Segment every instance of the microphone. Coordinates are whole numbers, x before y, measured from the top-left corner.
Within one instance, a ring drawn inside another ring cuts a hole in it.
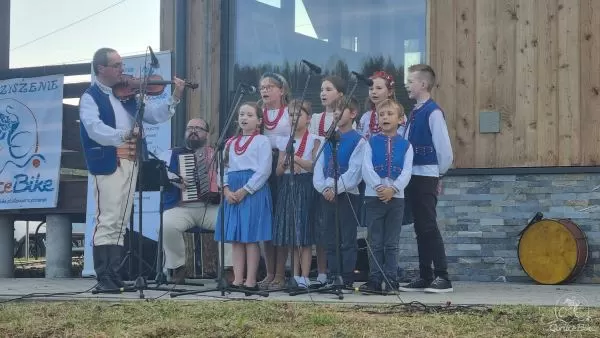
[[[158,59],[157,58],[151,47],[152,46],[148,46],[151,58],[151,62],[150,66],[153,68],[160,68]]]
[[[244,83],[240,83],[240,85],[246,94],[247,93],[252,94],[257,92],[257,88],[255,86],[248,84]]]
[[[365,76],[354,71],[350,72],[359,80],[360,80],[365,83],[369,86],[372,86],[373,84],[373,80],[366,77]]]
[[[302,62],[306,64],[312,72],[313,71],[316,75],[321,74],[321,68],[312,63],[309,62],[303,59]]]

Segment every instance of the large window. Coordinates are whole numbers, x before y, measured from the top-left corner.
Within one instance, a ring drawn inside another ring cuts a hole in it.
[[[240,82],[257,85],[260,75],[266,71],[274,71],[283,74],[290,83],[294,97],[301,97],[309,70],[300,62],[303,58],[323,68],[321,76],[312,76],[305,98],[313,104],[313,112],[320,112],[322,108],[319,98],[321,78],[331,74],[342,76],[348,83],[348,92],[352,89],[355,80],[351,75],[352,70],[368,76],[377,70],[384,70],[394,76],[396,81],[396,96],[406,109],[411,108],[404,87],[405,70],[408,66],[426,61],[426,0],[236,0],[232,17],[233,23],[234,53],[231,89]],[[368,87],[360,82],[353,93],[362,105],[368,94]],[[258,94],[248,99],[259,99]]]

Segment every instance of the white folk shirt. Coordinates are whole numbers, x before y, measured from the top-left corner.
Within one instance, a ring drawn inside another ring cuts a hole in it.
[[[404,191],[410,180],[412,172],[413,154],[413,150],[410,144],[404,158],[403,168],[401,174],[394,180],[388,177],[382,178],[375,172],[372,161],[372,149],[368,142],[364,148],[364,158],[362,168],[362,177],[366,184],[365,191],[365,196],[377,196],[375,188],[381,185],[385,187],[393,187],[397,191],[393,197],[396,198],[404,198]]]
[[[113,95],[111,88],[97,81],[95,82],[103,93],[107,94],[115,114],[115,128],[110,127],[100,120],[98,107],[90,94],[86,93],[81,97],[80,104],[80,121],[84,126],[90,138],[102,146],[113,146],[118,147],[124,143],[123,136],[133,129],[134,122],[134,117],[127,112],[118,98]],[[145,108],[143,121],[152,124],[157,124],[165,122],[171,118],[175,113],[175,106],[180,102],[174,100],[172,96],[165,100],[147,100]]]
[[[302,159],[312,161],[312,151],[316,145],[316,141],[319,140],[320,142],[320,138],[315,135],[309,133],[304,151],[302,155]],[[286,153],[287,144],[289,141],[289,137],[278,137],[278,149],[282,152]],[[295,138],[294,146],[294,150],[297,151],[301,144],[302,137],[298,138]],[[309,172],[301,168],[300,173],[306,173]],[[285,173],[288,174],[290,173],[290,169],[286,169]]]
[[[438,177],[445,174],[452,164],[453,160],[453,153],[448,131],[443,114],[438,108],[430,114],[429,121],[429,125],[432,135],[433,145],[436,151],[438,163],[437,165],[414,165],[412,171],[412,175],[421,176]],[[406,133],[405,137],[407,141],[410,133],[410,123],[406,127]],[[415,105],[415,109],[421,106],[424,102],[419,102]]]
[[[260,134],[255,136],[245,152],[240,155],[235,154],[235,141],[237,137],[233,139],[228,147],[228,164],[225,170],[224,181],[224,185],[228,186],[228,173],[237,171],[250,170],[255,172],[244,186],[244,188],[248,193],[252,194],[260,189],[267,182],[272,170],[272,150],[269,138]],[[250,136],[241,137],[240,146],[244,145]]]
[[[327,112],[321,113],[313,114],[310,121],[309,128],[309,132],[320,137],[323,144],[323,137],[319,133],[319,127],[322,115],[325,114],[324,131],[326,134],[334,120],[334,112]],[[352,128],[355,129],[357,123],[353,122]]]
[[[364,157],[363,152],[366,142],[365,138],[361,138],[351,155],[349,160],[348,169],[345,173],[340,175],[337,182],[338,194],[345,192],[357,195],[359,194],[358,186],[362,179],[361,173],[363,158]],[[324,152],[319,149],[320,153],[314,168],[313,179],[313,184],[316,189],[321,195],[326,188],[334,188],[334,179],[329,177],[325,178],[323,171],[324,165]],[[325,146],[326,143],[322,143],[321,147]]]
[[[270,141],[272,149],[276,149],[278,137],[284,137],[289,138],[291,131],[291,122],[288,111],[288,107],[286,107],[281,118],[275,128],[271,130],[264,128],[264,135],[268,137]],[[268,117],[268,121],[274,121],[277,117],[279,112],[279,108],[275,109],[267,110],[267,116],[264,116],[263,117],[263,123],[264,125],[266,117]]]
[[[370,110],[366,112],[365,112],[361,118],[359,123],[357,131],[363,136],[368,139],[369,139],[372,134],[370,128],[369,129],[371,116],[374,113]],[[404,126],[400,125],[397,132],[398,135],[403,135],[404,131]],[[375,118],[377,124],[378,119],[376,116],[376,120]],[[402,123],[406,121],[403,119],[405,121],[401,121]],[[376,111],[375,114],[377,114]]]

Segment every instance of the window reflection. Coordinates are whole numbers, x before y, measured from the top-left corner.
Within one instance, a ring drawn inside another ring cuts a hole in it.
[[[355,81],[350,72],[354,71],[370,76],[374,71],[383,70],[393,75],[396,81],[396,97],[409,110],[411,106],[403,86],[406,68],[413,64],[426,62],[426,0],[254,0],[236,0],[235,15],[235,34],[233,76],[233,86],[240,82],[246,82],[257,86],[261,74],[267,71],[279,72],[287,78],[292,88],[292,95],[299,98],[302,94],[309,71],[300,61],[305,59],[321,67],[323,71],[320,76],[312,76],[304,99],[311,101],[314,114],[323,110],[319,99],[321,77],[333,74],[338,75],[347,80],[349,92]],[[360,82],[353,95],[363,103],[368,95],[368,87]],[[247,99],[259,100],[258,93]]]

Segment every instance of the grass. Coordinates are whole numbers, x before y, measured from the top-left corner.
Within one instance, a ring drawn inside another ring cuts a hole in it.
[[[396,305],[392,306],[292,303],[257,301],[210,301],[190,302],[165,300],[150,302],[126,302],[112,303],[101,301],[59,302],[30,302],[0,304],[0,337],[268,337],[499,337],[515,336],[522,337],[555,337],[573,336],[592,337],[597,336],[600,329],[600,309],[591,308],[585,321],[580,322],[573,316],[565,318],[562,327],[584,329],[579,332],[552,332],[556,318],[553,307],[507,306],[480,309],[448,311],[438,306],[437,312],[429,313],[421,308]]]

